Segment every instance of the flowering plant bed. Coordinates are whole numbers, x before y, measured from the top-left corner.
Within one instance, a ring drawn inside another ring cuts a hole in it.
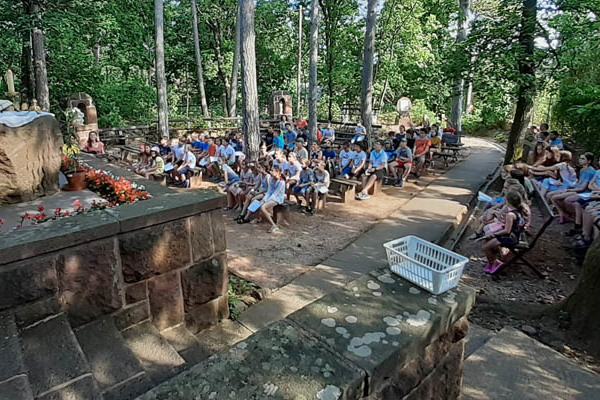
[[[92,201],[91,206],[87,207],[80,201],[76,200],[72,203],[48,212],[43,205],[37,206],[37,212],[26,212],[20,216],[20,221],[14,226],[9,229],[9,232],[23,228],[24,224],[29,224],[33,225],[76,215],[92,211],[148,199],[152,198],[143,185],[138,185],[127,180],[123,177],[119,177],[102,170],[94,170],[83,164],[77,166],[86,172],[86,181],[88,189],[102,197],[102,201]],[[0,218],[0,233],[2,233],[4,226],[4,221]]]

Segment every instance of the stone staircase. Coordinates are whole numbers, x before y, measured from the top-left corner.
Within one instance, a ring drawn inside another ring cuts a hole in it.
[[[26,325],[11,313],[0,313],[0,400],[125,400],[132,399],[149,390],[160,383],[176,375],[209,356],[195,336],[182,324],[159,332],[149,319],[123,329],[118,329],[113,318],[105,318],[73,329],[64,313],[55,314]]]
[[[564,400],[575,399],[600,399],[600,375],[594,373],[514,328],[505,328],[497,333],[471,324],[466,345],[461,400],[478,400],[521,399],[538,400],[559,399]]]

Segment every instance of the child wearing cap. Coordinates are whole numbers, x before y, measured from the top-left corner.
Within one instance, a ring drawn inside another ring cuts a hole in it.
[[[406,137],[400,139],[400,145],[396,151],[396,164],[393,168],[393,173],[396,178],[396,186],[402,187],[408,176],[409,175],[413,165],[413,159],[412,150],[408,146]]]

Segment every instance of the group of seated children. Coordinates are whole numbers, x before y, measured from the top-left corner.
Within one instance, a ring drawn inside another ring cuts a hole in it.
[[[599,233],[596,226],[600,220],[600,171],[594,168],[594,154],[587,152],[579,156],[577,163],[573,162],[572,153],[563,149],[562,141],[555,131],[548,132],[548,124],[542,124],[542,131],[537,131],[537,127],[531,127],[529,131],[535,133],[535,143],[526,158],[528,162],[520,162],[504,167],[505,184],[503,201],[492,207],[481,217],[479,226],[473,237],[485,240],[483,250],[488,260],[485,271],[489,273],[495,273],[504,266],[498,257],[502,249],[511,249],[519,242],[520,234],[529,228],[531,213],[528,204],[528,197],[524,187],[526,175],[533,185],[537,186],[537,191],[558,214],[560,224],[574,223],[573,228],[564,235],[575,238],[572,248],[586,250]]]
[[[269,232],[277,232],[278,228],[273,218],[274,207],[283,204],[293,194],[301,208],[304,199],[305,206],[302,211],[310,215],[314,215],[319,199],[319,195],[327,194],[330,182],[329,172],[325,168],[325,162],[321,160],[312,161],[304,157],[299,161],[295,153],[290,152],[286,158],[282,150],[276,150],[274,158],[262,158],[258,163],[242,161],[240,173],[236,172],[220,158],[219,165],[224,173],[224,180],[223,185],[228,197],[228,203],[226,210],[238,210],[239,213],[235,219],[240,224],[257,221],[257,218],[265,218],[271,225]]]

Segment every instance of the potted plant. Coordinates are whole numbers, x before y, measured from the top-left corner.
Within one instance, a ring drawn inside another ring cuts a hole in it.
[[[62,159],[61,170],[64,174],[68,182],[62,189],[68,191],[79,191],[84,189],[87,187],[86,176],[86,170],[80,165],[77,157],[80,152],[77,139],[72,134],[69,138],[67,143],[63,146],[62,151],[63,154]]]

